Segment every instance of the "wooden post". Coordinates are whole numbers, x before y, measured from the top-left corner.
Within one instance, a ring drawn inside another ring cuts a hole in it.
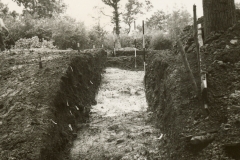
[[[137,68],[137,64],[136,57],[137,59],[136,55],[137,57],[136,48],[136,22],[134,20],[134,39],[135,53],[135,68]]]
[[[78,53],[80,52],[80,43],[77,43]]]
[[[203,46],[203,34],[202,34],[202,25],[201,24],[198,24],[198,42],[199,42],[199,49],[200,47]],[[201,60],[201,56],[200,56],[200,60]],[[200,64],[200,67],[201,67],[201,64]],[[199,54],[199,55],[201,55]],[[202,62],[200,61],[200,62]]]
[[[201,72],[200,65],[200,57],[199,52],[200,50],[199,49],[198,34],[197,19],[196,9],[196,5],[193,6],[193,10],[194,14],[193,12],[194,18],[194,30],[193,28],[194,32],[193,30],[194,35],[194,39],[196,46],[197,59],[198,63],[198,67],[199,77]]]
[[[142,21],[143,33],[143,54],[144,68],[144,75],[145,73],[144,80],[144,85],[146,89],[146,68],[145,55],[145,37],[144,33],[145,35],[144,31],[145,33],[144,28],[144,20]]]
[[[144,67],[144,72],[145,70],[145,36],[144,33],[145,35],[144,31],[145,33],[144,28],[144,21],[142,22],[143,32],[143,53]]]
[[[194,91],[195,89],[196,94],[198,94],[198,88],[194,77],[189,64],[186,56],[185,51],[182,45],[182,43],[179,39],[178,41],[178,45],[182,58],[184,64],[186,69],[189,74],[189,76],[194,86]]]
[[[40,52],[39,54],[39,69],[42,69],[43,68],[41,58]]]
[[[201,78],[201,95],[204,107],[204,109],[208,110],[208,98],[207,93],[208,95],[207,91],[208,93],[207,86],[207,76],[206,72],[202,71],[201,66],[201,56],[199,53],[199,62]],[[198,27],[198,37],[199,47],[203,46],[202,30],[201,24],[199,24]]]

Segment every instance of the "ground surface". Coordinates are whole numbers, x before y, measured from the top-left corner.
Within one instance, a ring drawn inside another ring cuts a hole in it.
[[[137,159],[161,159],[158,145],[161,140],[160,138],[161,134],[159,130],[154,128],[151,124],[147,122],[150,115],[147,111],[147,107],[143,83],[144,71],[129,71],[113,68],[107,68],[97,98],[97,105],[92,107],[90,121],[83,129],[79,131],[78,136],[74,143],[73,147],[71,151],[71,156],[73,160],[84,159],[104,160],[111,159],[126,159],[130,160]]]

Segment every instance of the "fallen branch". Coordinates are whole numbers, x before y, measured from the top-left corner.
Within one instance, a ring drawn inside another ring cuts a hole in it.
[[[186,56],[183,46],[180,40],[177,41],[180,52],[183,60],[184,65],[186,69],[189,74],[189,76],[191,79],[194,86],[194,89],[197,96],[198,90],[198,88],[194,77],[191,69]]]

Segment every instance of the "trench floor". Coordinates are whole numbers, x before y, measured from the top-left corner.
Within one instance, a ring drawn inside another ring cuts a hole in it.
[[[152,112],[147,112],[147,106],[143,83],[144,71],[130,71],[113,68],[107,68],[102,81],[99,92],[96,98],[98,104],[92,107],[90,122],[87,124],[80,130],[71,150],[71,160],[115,160],[119,159],[126,160],[130,160],[161,159],[159,144],[162,139],[162,133],[149,122],[149,118]]]

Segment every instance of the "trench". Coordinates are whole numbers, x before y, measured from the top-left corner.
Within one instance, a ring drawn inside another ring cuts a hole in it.
[[[70,156],[72,160],[85,159],[103,160],[110,159],[146,159],[150,157],[159,157],[158,141],[162,138],[158,138],[161,134],[159,130],[153,127],[149,120],[151,113],[147,111],[147,105],[143,83],[144,71],[131,71],[114,68],[106,68],[100,87],[99,91],[96,97],[97,104],[91,108],[89,122],[84,124],[79,124],[80,129],[74,142],[70,152]]]

